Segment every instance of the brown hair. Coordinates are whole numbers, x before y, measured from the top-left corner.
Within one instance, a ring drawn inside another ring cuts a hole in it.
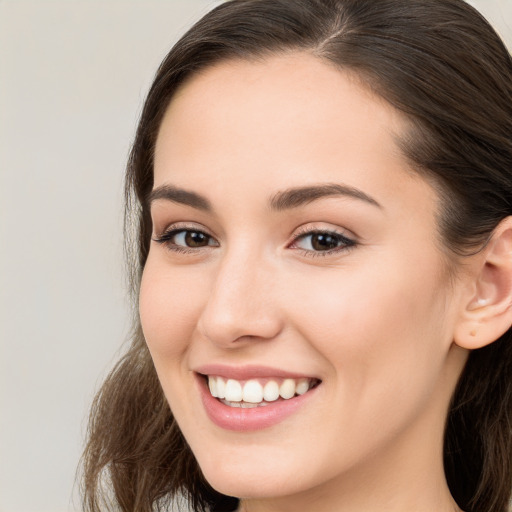
[[[400,146],[418,171],[436,183],[444,204],[438,220],[445,247],[459,258],[482,247],[500,220],[512,214],[512,58],[495,32],[478,12],[461,0],[232,0],[218,6],[190,29],[172,49],[159,68],[145,104],[129,160],[126,178],[127,226],[127,251],[131,256],[134,300],[149,248],[151,226],[147,198],[153,184],[153,150],[162,117],[178,86],[199,70],[225,59],[253,59],[293,50],[306,51],[339,68],[355,71],[371,88],[408,117],[413,128]],[[109,503],[118,510],[145,512],[162,509],[179,496],[185,497],[194,511],[236,509],[236,499],[220,495],[207,484],[169,409],[161,389],[137,319],[131,348],[113,369],[94,401],[90,417],[89,438],[83,457],[84,508],[89,511],[105,510]],[[512,486],[512,329],[504,335],[487,347],[472,352],[454,394],[446,425],[444,459],[449,488],[460,507],[468,512],[506,512]]]

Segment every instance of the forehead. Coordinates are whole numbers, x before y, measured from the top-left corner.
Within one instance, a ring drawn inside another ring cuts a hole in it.
[[[377,96],[353,73],[341,70],[307,53],[291,53],[254,61],[227,61],[212,66],[193,76],[175,94],[164,117],[157,140],[155,155],[155,186],[171,181],[176,185],[212,193],[222,184],[228,194],[241,177],[251,194],[271,186],[278,189],[320,182],[343,182],[368,191],[390,193],[389,181],[395,179],[393,194],[408,180],[418,180],[396,144],[396,138],[407,130],[407,120],[384,100]]]
[[[160,132],[159,142],[166,138],[170,128],[184,130],[190,127],[197,134],[208,135],[208,139],[214,140],[208,121],[223,129],[223,134],[254,136],[255,139],[265,133],[269,134],[273,132],[297,134],[302,131],[313,140],[315,134],[321,131],[323,136],[331,129],[336,129],[342,138],[360,135],[354,128],[363,128],[368,138],[384,129],[390,137],[405,130],[407,125],[406,119],[385,101],[371,91],[354,72],[338,69],[325,61],[303,51],[268,57],[259,61],[231,60],[213,65],[193,75],[176,92],[167,110]],[[350,130],[339,131],[343,124],[353,126]]]

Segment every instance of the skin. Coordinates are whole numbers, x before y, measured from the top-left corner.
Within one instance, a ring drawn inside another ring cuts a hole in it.
[[[442,466],[443,429],[450,398],[468,353],[453,342],[469,287],[466,278],[448,279],[447,256],[440,243],[436,221],[438,198],[433,188],[412,169],[397,147],[396,137],[405,134],[408,125],[398,112],[368,90],[354,76],[338,70],[307,54],[295,53],[255,62],[223,62],[196,75],[177,92],[167,111],[158,136],[155,155],[155,189],[166,184],[192,191],[210,201],[211,212],[162,198],[152,201],[153,239],[174,227],[204,232],[210,245],[183,250],[183,236],[164,243],[152,241],[140,289],[140,312],[143,329],[161,384],[174,414],[209,483],[220,492],[242,498],[241,509],[248,512],[275,511],[458,511],[447,487]],[[322,379],[313,399],[279,424],[258,431],[234,432],[215,426],[204,412],[193,369],[210,362],[236,366],[256,363]],[[342,195],[326,197],[281,212],[269,209],[268,200],[287,188],[321,184],[340,184],[358,189],[380,204]],[[356,244],[330,251],[315,251],[304,229],[340,232]]]

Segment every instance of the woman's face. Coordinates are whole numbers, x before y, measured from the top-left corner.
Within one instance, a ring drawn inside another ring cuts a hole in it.
[[[381,472],[392,482],[398,471],[423,486],[433,465],[440,470],[442,435],[447,406],[465,356],[451,344],[462,298],[459,282],[450,282],[436,227],[437,196],[429,184],[412,170],[398,148],[396,138],[408,128],[401,116],[352,77],[305,53],[270,58],[262,62],[224,62],[197,75],[176,94],[163,120],[156,146],[152,202],[153,238],[141,285],[140,310],[143,329],[161,384],[175,417],[207,480],[222,493],[253,498],[287,496],[312,490],[339,489]]]

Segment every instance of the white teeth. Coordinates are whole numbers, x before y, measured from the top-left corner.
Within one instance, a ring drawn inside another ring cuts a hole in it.
[[[216,379],[209,377],[209,381],[212,380],[216,380],[216,387],[217,397],[221,399],[225,399],[225,390],[226,384],[223,378],[219,377]]]
[[[298,395],[303,395],[311,388],[315,381],[307,378],[296,379],[284,379],[280,384],[275,380],[268,380],[263,387],[257,379],[252,379],[242,383],[233,379],[229,379],[226,381],[221,377],[208,376],[208,385],[210,392],[213,397],[218,398],[224,403],[233,407],[237,407],[250,408],[259,405],[266,405],[270,402],[276,401],[280,397],[286,400]]]
[[[208,380],[208,384],[211,395],[216,398],[219,396],[217,390],[217,379],[209,378]]]
[[[309,389],[309,383],[308,379],[301,379],[297,382],[295,391],[297,395],[301,395],[305,394]]]
[[[248,403],[244,402],[229,402],[225,400],[221,400],[222,403],[231,407],[240,408],[253,408],[257,407],[268,406],[269,404],[268,402],[262,401],[261,403],[257,404]]]
[[[242,401],[242,389],[241,385],[237,380],[230,379],[226,382],[225,391],[225,400],[232,402],[238,402]]]
[[[279,392],[280,396],[284,399],[288,399],[293,397],[295,393],[295,381],[292,379],[285,379],[282,383],[279,389]]]
[[[256,403],[250,403],[243,401],[245,402],[241,402],[240,405],[241,408],[251,408],[258,407],[258,404]]]
[[[261,385],[258,381],[254,380],[250,380],[245,383],[243,390],[243,401],[248,402],[254,404],[260,403],[263,399],[263,389]]]
[[[265,385],[263,389],[263,397],[265,401],[270,402],[277,400],[279,397],[279,387],[276,381],[268,381]]]

